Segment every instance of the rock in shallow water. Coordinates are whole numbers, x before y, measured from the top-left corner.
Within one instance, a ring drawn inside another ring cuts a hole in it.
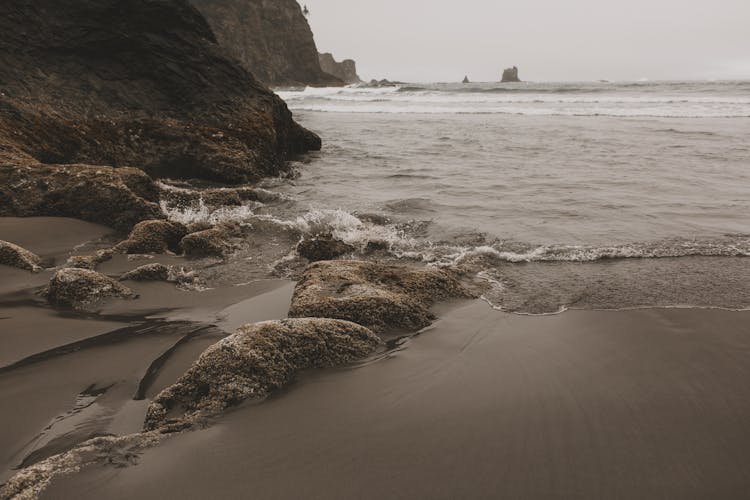
[[[428,308],[436,301],[449,298],[470,297],[469,292],[452,276],[446,271],[430,268],[416,268],[361,261],[323,261],[310,265],[303,274],[295,289],[289,314],[292,317],[322,317],[343,319],[355,322],[377,331],[392,328],[419,329],[429,325],[434,318]]]
[[[342,255],[353,252],[356,248],[335,238],[329,234],[315,236],[311,238],[306,238],[299,242],[296,248],[298,254],[312,262],[324,260],[331,260]]]
[[[80,310],[91,310],[106,300],[114,298],[133,299],[138,295],[127,287],[104,275],[88,269],[66,268],[58,271],[52,278],[46,290],[47,297],[50,302],[57,305],[69,307]]]
[[[4,265],[35,272],[41,270],[41,259],[33,253],[17,245],[6,241],[0,240],[0,265]]]
[[[170,276],[170,268],[164,264],[156,263],[141,266],[126,273],[120,277],[120,281],[168,281]]]
[[[176,253],[179,249],[179,243],[188,232],[187,228],[183,224],[176,222],[164,220],[147,220],[139,223],[135,226],[126,240],[118,244],[115,248],[116,251],[132,254],[160,253],[164,253],[170,250]]]
[[[264,398],[271,392],[289,383],[300,370],[344,365],[365,357],[374,352],[382,341],[370,330],[352,322],[331,319],[302,318],[266,322],[246,325],[240,328],[232,335],[208,348],[185,374],[177,382],[160,393],[149,407],[144,425],[144,429],[171,428],[178,429],[190,424],[192,418],[198,415],[213,415],[248,398]]]
[[[211,256],[220,257],[232,249],[231,239],[242,237],[242,229],[238,224],[232,223],[222,223],[213,228],[192,233],[185,236],[180,243],[180,248],[186,256],[197,258],[207,257]]]

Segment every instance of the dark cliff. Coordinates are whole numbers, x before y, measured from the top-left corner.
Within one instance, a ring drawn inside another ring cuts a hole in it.
[[[501,83],[517,83],[521,81],[518,75],[518,69],[515,65],[511,68],[506,68],[503,72]]]
[[[254,181],[265,175],[276,175],[289,155],[320,148],[320,138],[295,123],[285,103],[222,51],[204,17],[184,0],[4,0],[0,22],[0,168],[31,167],[44,164],[126,166],[138,167],[155,176],[194,177],[233,183]]]
[[[340,62],[337,62],[331,53],[321,53],[319,56],[320,65],[323,71],[334,76],[348,84],[360,83],[362,81],[357,74],[356,66],[356,62],[350,59],[346,59]]]
[[[222,46],[261,81],[270,86],[297,86],[301,85],[324,86],[335,86],[344,84],[341,80],[321,70],[312,31],[296,0],[189,0],[205,16]]]

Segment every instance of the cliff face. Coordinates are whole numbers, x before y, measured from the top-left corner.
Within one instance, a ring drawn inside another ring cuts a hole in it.
[[[154,176],[195,177],[232,183],[247,182],[278,173],[288,155],[320,148],[320,139],[294,122],[286,104],[232,59],[226,58],[204,18],[184,0],[4,0],[0,24],[0,168],[32,167],[36,165],[75,164],[139,167]]]
[[[359,83],[362,81],[357,74],[355,61],[350,59],[343,60],[342,62],[337,62],[331,53],[320,53],[319,58],[320,66],[323,71],[336,77],[347,84],[352,84]]]
[[[321,70],[312,31],[296,0],[189,0],[205,16],[222,46],[259,80],[270,86],[297,86],[301,85],[324,86],[343,85],[341,80]]]

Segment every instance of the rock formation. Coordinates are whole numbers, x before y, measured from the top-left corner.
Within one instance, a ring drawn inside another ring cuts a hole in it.
[[[503,83],[521,82],[518,75],[518,69],[515,65],[511,68],[508,68],[503,71],[502,80]]]
[[[356,63],[353,59],[346,59],[340,62],[337,62],[331,53],[320,53],[319,58],[320,66],[323,71],[334,76],[347,84],[352,84],[361,83],[361,80],[357,74]]]
[[[341,86],[343,81],[321,70],[312,31],[297,0],[189,0],[205,16],[222,46],[260,81],[271,86]]]
[[[321,234],[310,238],[306,238],[299,242],[296,248],[297,253],[311,262],[326,260],[331,260],[343,255],[355,251],[355,247],[344,242],[334,238],[331,234]]]
[[[318,319],[305,318],[274,321],[245,325],[228,337],[208,348],[185,374],[174,384],[158,394],[148,409],[144,425],[145,430],[172,428],[178,430],[189,424],[195,415],[213,415],[248,398],[261,399],[292,381],[298,372],[305,369],[331,367],[347,364],[370,355],[380,344],[380,339],[368,329],[350,322],[331,319]]]
[[[428,326],[434,318],[428,309],[435,301],[455,297],[468,297],[468,293],[458,281],[445,271],[429,268],[416,268],[361,261],[322,261],[310,265],[303,274],[295,289],[289,314],[290,317],[323,317],[350,320],[379,332],[389,328],[415,330]]]
[[[108,299],[117,298],[132,299],[138,297],[133,291],[107,276],[88,269],[66,268],[58,271],[52,278],[45,292],[48,300],[52,303],[58,305],[86,311],[92,310]]]
[[[6,241],[0,240],[0,264],[34,272],[40,271],[42,269],[40,265],[41,261],[40,257],[29,251],[17,245]]]
[[[242,229],[237,223],[225,222],[212,228],[194,232],[185,236],[180,243],[180,248],[185,255],[189,257],[198,258],[214,256],[215,257],[220,257],[229,252],[232,248],[232,240],[243,237]]]
[[[166,253],[167,251],[178,252],[180,241],[188,234],[188,230],[183,224],[176,222],[164,220],[146,220],[137,224],[130,233],[128,238],[115,246],[114,251],[131,254]]]
[[[468,78],[468,76],[465,76],[462,82],[464,84],[469,84],[470,82]]]
[[[126,226],[125,219],[155,218],[151,207],[142,200],[152,201],[126,180],[108,190],[130,211],[127,217],[103,214],[96,195],[92,207],[86,195],[94,189],[86,180],[57,192],[52,198],[35,187],[45,176],[57,175],[61,165],[74,173],[87,171],[81,164],[92,165],[113,177],[113,173],[97,166],[138,167],[153,176],[211,179],[229,183],[249,182],[278,173],[289,155],[320,148],[320,138],[295,123],[285,103],[223,52],[204,17],[183,0],[73,0],[62,2],[51,0],[5,0],[0,18],[0,174],[0,215],[63,215]],[[6,182],[13,174],[6,171],[21,166],[32,170],[25,180]],[[14,203],[14,196],[44,198],[36,208],[25,202]],[[10,193],[5,188],[12,185],[22,192]],[[75,206],[70,190],[78,192]],[[313,60],[317,63],[317,52],[311,47]],[[106,211],[120,211],[118,205]]]

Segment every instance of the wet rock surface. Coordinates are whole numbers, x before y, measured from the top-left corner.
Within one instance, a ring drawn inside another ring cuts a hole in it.
[[[302,318],[280,320],[246,325],[238,329],[235,333],[207,349],[194,364],[177,382],[160,393],[149,406],[144,425],[145,429],[182,429],[197,415],[213,415],[248,398],[260,399],[291,382],[301,369],[333,367],[350,363],[372,354],[382,341],[370,330],[354,323],[332,319]]]
[[[343,319],[355,322],[377,331],[389,329],[420,329],[429,325],[434,318],[428,308],[436,301],[452,298],[469,297],[469,293],[449,272],[431,268],[417,268],[362,261],[322,261],[310,265],[305,271],[296,286],[289,313],[290,317],[323,317]]]
[[[83,255],[71,256],[67,261],[64,267],[95,270],[97,266],[109,260],[113,257],[114,253],[113,249],[103,249],[98,251],[91,255]]]
[[[299,242],[296,248],[297,253],[311,262],[326,260],[331,260],[343,255],[355,251],[355,247],[344,242],[334,238],[331,234],[322,234],[310,238],[306,238]]]
[[[3,161],[2,110],[0,105],[0,216],[51,216],[70,217],[102,224],[126,232],[138,221],[163,217],[152,190],[153,182],[149,176],[137,169],[127,168],[96,167],[88,165],[42,165],[24,156],[6,157]]]
[[[17,245],[6,241],[0,240],[0,265],[4,265],[35,272],[41,270],[41,258],[33,253]]]
[[[115,246],[115,251],[132,254],[140,254],[153,253],[160,254],[169,251],[178,252],[180,241],[188,234],[188,228],[181,223],[164,220],[147,220],[137,224],[130,233],[127,239]]]
[[[129,299],[137,298],[137,294],[127,287],[100,273],[87,269],[67,268],[60,270],[54,275],[45,291],[48,300],[53,304],[80,310],[93,310],[106,301],[114,298]]]
[[[185,236],[180,242],[180,248],[185,255],[193,258],[212,257],[220,257],[232,250],[232,240],[243,236],[242,228],[238,224],[230,223],[223,223],[212,228],[194,232]]]
[[[154,263],[152,264],[146,264],[124,274],[120,277],[120,281],[169,281],[171,268],[163,264]]]
[[[154,176],[209,179],[229,183],[250,182],[281,171],[288,156],[320,148],[320,138],[295,123],[285,103],[224,52],[205,19],[185,1],[113,0],[72,0],[64,3],[45,0],[6,0],[0,20],[0,142],[0,166],[42,169],[56,165],[135,166]],[[147,200],[148,185],[123,179],[131,192]],[[3,207],[10,193],[0,193]],[[31,215],[19,207],[15,215]],[[90,221],[105,222],[100,216]],[[64,214],[82,218],[76,212]],[[95,215],[97,209],[86,210]]]

